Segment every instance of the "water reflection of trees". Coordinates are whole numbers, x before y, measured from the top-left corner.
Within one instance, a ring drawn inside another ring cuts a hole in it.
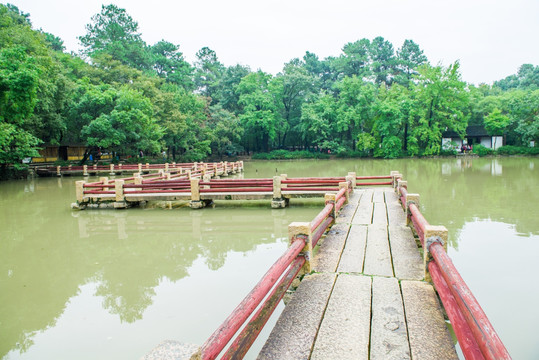
[[[40,180],[35,185],[37,192],[46,191],[38,196],[31,192],[25,193],[14,187],[13,193],[18,195],[1,197],[2,237],[7,236],[10,240],[0,242],[0,302],[0,321],[2,328],[0,335],[0,359],[12,350],[25,351],[32,345],[35,334],[54,325],[64,311],[70,298],[78,295],[80,286],[90,282],[98,283],[95,295],[103,297],[103,307],[113,314],[117,314],[122,322],[133,322],[141,318],[155,295],[155,288],[165,277],[173,282],[186,277],[190,266],[199,258],[203,258],[210,268],[216,270],[224,265],[228,252],[250,252],[260,244],[280,241],[287,236],[287,225],[291,220],[286,211],[271,211],[268,207],[244,209],[240,208],[233,209],[221,208],[192,211],[188,209],[162,210],[158,209],[121,211],[102,210],[71,213],[67,206],[72,200],[72,190],[64,197],[65,190],[52,186],[46,189],[39,189]],[[51,210],[51,206],[66,208]],[[21,224],[31,218],[31,223]]]

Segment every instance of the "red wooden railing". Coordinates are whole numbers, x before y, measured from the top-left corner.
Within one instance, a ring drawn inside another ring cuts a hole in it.
[[[440,240],[435,237],[431,239],[425,239],[425,232],[429,224],[421,213],[417,204],[408,201],[409,192],[405,186],[397,186],[403,208],[408,208],[409,219],[420,240],[424,250],[432,256],[432,260],[428,262],[427,267],[433,283],[439,295],[455,333],[462,351],[466,359],[511,359],[510,355],[481,307],[453,264],[446,252]]]
[[[253,315],[250,320],[225,352],[221,359],[241,359],[247,352],[293,281],[306,261],[305,257],[300,253],[309,241],[309,234],[300,234],[293,237],[290,247],[275,263],[253,289],[233,311],[223,323],[208,339],[199,350],[201,359],[214,359],[219,355],[252,313]],[[346,195],[347,191],[352,191],[351,183],[347,183],[346,187],[341,188],[335,196],[335,201],[327,201],[325,207],[311,222],[309,227],[311,232],[311,247],[315,246],[328,228],[334,221],[334,214],[343,206],[347,199]],[[256,308],[259,309],[253,314]]]

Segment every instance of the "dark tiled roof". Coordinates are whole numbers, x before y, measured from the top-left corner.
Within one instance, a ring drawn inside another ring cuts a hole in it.
[[[479,125],[471,125],[466,128],[466,137],[478,137],[489,136],[487,132],[483,126]],[[454,131],[445,131],[447,132],[443,132],[442,136],[445,138],[455,138],[460,136]]]

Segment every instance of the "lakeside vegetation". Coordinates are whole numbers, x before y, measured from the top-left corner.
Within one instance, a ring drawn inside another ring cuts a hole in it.
[[[89,149],[98,148],[124,156],[160,154],[163,150],[174,161],[200,161],[208,157],[251,152],[258,158],[327,157],[329,153],[339,156],[371,156],[384,158],[442,155],[441,140],[443,131],[453,131],[463,138],[467,125],[483,125],[491,135],[504,135],[506,147],[497,153],[534,153],[527,148],[531,141],[539,142],[539,66],[524,63],[516,73],[491,85],[466,83],[461,77],[458,61],[447,66],[430,64],[419,45],[408,39],[398,48],[383,38],[363,39],[345,44],[340,54],[322,59],[310,52],[285,64],[282,71],[275,75],[241,65],[224,66],[214,51],[206,47],[197,52],[195,63],[190,64],[184,58],[179,45],[163,40],[151,45],[144,42],[137,23],[122,9],[114,5],[103,6],[101,12],[95,15],[79,38],[83,48],[80,54],[66,53],[61,38],[32,27],[30,16],[12,5],[0,5],[0,166],[5,170],[9,164],[20,169],[24,158],[36,156],[40,145],[85,144]]]

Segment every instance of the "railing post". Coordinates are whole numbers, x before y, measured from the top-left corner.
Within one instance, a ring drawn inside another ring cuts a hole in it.
[[[191,200],[189,206],[193,209],[199,209],[204,207],[205,203],[201,201],[200,194],[200,179],[192,179],[190,180]]]
[[[88,167],[87,165],[83,165],[83,176],[89,176],[88,171]]]
[[[348,204],[349,202],[349,195],[348,186],[349,182],[348,181],[346,182],[340,182],[339,185],[339,191],[343,188],[347,189],[344,195],[346,199],[345,204]]]
[[[139,185],[141,185],[143,182],[143,178],[141,177],[141,173],[134,173],[134,184]],[[138,191],[142,190],[142,188],[137,188],[134,190]]]
[[[204,174],[203,177],[203,181],[206,182],[210,182],[211,180],[211,174]],[[204,188],[210,188],[210,185],[205,185]]]
[[[286,203],[285,199],[283,199],[281,190],[282,184],[281,182],[282,180],[281,176],[274,176],[273,179],[273,197],[271,205],[272,208],[284,208],[286,207]]]
[[[447,253],[448,231],[445,226],[441,226],[427,225],[424,232],[425,246],[423,250],[423,254],[424,272],[425,281],[432,282],[430,274],[428,271],[428,264],[432,259],[432,255],[429,250],[430,245],[435,242],[439,242]]]
[[[122,164],[120,163],[119,162],[118,167],[119,171],[122,172]]]
[[[299,275],[307,274],[311,272],[312,246],[312,237],[311,226],[310,222],[292,222],[288,228],[289,240],[291,245],[300,236],[304,237],[305,241],[305,245],[300,254],[304,256],[306,261],[302,268],[298,274]]]
[[[115,186],[115,199],[114,208],[126,208],[126,204],[125,199],[123,186],[124,184],[124,180],[122,179],[117,179],[114,184]]]
[[[399,179],[397,182],[397,186],[396,191],[399,197],[403,195],[402,194],[400,190],[400,188],[406,188],[407,190],[407,181],[401,180]]]
[[[357,176],[356,172],[350,172],[349,171],[348,176],[352,177],[352,183],[353,189],[356,187],[357,183]]]
[[[58,177],[62,176],[61,175],[61,166],[57,166],[56,168],[57,172],[56,172]]]
[[[228,170],[228,162],[225,161],[223,164],[223,176],[227,176],[229,175]]]
[[[85,181],[83,180],[79,181],[76,181],[76,199],[78,204],[82,203],[84,199],[84,187]]]
[[[354,182],[356,178],[356,177],[351,175],[347,175],[345,178],[346,183],[351,185],[348,189],[347,193],[351,193],[353,192],[355,187]],[[347,203],[348,201],[348,195],[347,197]]]
[[[114,165],[112,162],[110,165],[110,171],[109,175],[115,175],[114,169]]]
[[[330,203],[332,203],[333,204],[332,215],[334,222],[337,217],[336,204],[335,197],[336,199],[336,194],[335,194],[327,193],[329,194],[325,194],[324,199],[325,199],[325,203],[326,205]]]
[[[107,185],[108,183],[108,179],[109,181],[108,177],[101,177],[100,176],[99,181],[103,183],[103,185]],[[107,188],[103,187],[105,188],[101,188],[101,191],[108,190],[108,186]]]
[[[150,168],[150,164],[148,163],[146,163],[145,166],[148,171]]]
[[[418,194],[407,194],[406,199],[406,219],[407,217],[406,223],[407,227],[410,223],[411,219],[411,215],[409,207],[409,205],[413,203],[414,204],[419,208],[420,204],[420,195]]]
[[[393,180],[393,186],[395,189],[398,185],[399,180],[402,180],[403,176],[403,175],[399,173],[399,174],[396,175]]]
[[[392,185],[394,189],[397,187],[397,183],[398,179],[402,179],[402,175],[397,171],[392,171],[391,170],[390,175],[392,179]]]
[[[138,163],[138,171],[141,175],[142,173],[142,164],[140,163]]]

